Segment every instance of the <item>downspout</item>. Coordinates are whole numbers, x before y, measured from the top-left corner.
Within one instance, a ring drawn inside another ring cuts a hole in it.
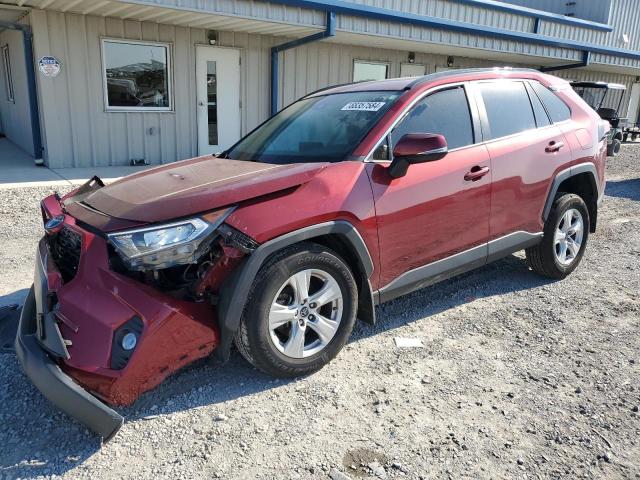
[[[541,67],[539,70],[542,72],[549,72],[554,71],[571,69],[585,67],[590,64],[590,56],[591,52],[587,51],[584,51],[582,61],[580,62],[570,64],[555,66],[545,67]]]
[[[33,147],[36,164],[41,164],[42,160],[43,152],[39,111],[33,53],[33,34],[30,26],[9,22],[0,21],[0,28],[3,28],[20,31],[23,37],[23,44],[27,82],[31,122]]]
[[[326,17],[326,27],[325,31],[316,33],[308,36],[279,45],[271,47],[271,91],[270,110],[271,116],[275,115],[278,111],[279,97],[278,78],[279,80],[279,53],[283,51],[316,41],[335,36],[336,32],[335,24],[336,22],[336,12],[328,11]]]

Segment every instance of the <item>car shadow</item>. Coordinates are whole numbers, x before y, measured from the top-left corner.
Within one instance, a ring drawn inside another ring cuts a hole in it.
[[[30,477],[38,475],[60,475],[84,462],[102,448],[100,439],[48,403],[37,391],[20,369],[15,355],[0,355],[0,371],[6,372],[7,380],[0,388],[0,396],[5,403],[0,413],[9,442],[0,449],[0,472],[11,477]],[[154,390],[143,395],[131,406],[117,409],[130,422],[152,420],[159,416],[205,406],[222,405],[229,401],[283,386],[296,381],[275,379],[252,368],[235,350],[226,364],[216,365],[207,360],[196,362],[169,378]],[[378,322],[374,325],[358,322],[349,343],[354,343],[383,331],[395,329],[422,318],[439,313],[476,299],[542,286],[551,282],[532,273],[523,258],[511,256],[502,260],[397,299],[377,308]],[[223,410],[213,408],[212,415]]]
[[[606,195],[621,198],[626,198],[635,201],[640,201],[640,177],[635,179],[631,179],[616,181],[607,181],[605,191]]]

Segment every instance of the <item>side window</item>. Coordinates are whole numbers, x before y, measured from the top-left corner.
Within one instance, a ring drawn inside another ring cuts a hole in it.
[[[414,133],[431,133],[442,134],[446,139],[449,149],[460,148],[474,143],[473,127],[467,98],[463,87],[457,87],[439,91],[428,96],[414,106],[391,134],[392,145],[396,144],[405,134]]]
[[[532,106],[525,88],[524,83],[511,81],[498,81],[478,84],[485,106],[492,139],[510,135],[536,128]]]
[[[533,108],[536,124],[538,128],[550,125],[551,123],[547,114],[540,100],[536,94],[532,89],[530,85],[527,85],[527,90]]]
[[[571,117],[571,112],[569,108],[558,96],[538,82],[530,82],[533,88],[546,108],[550,118],[555,123],[567,120]]]

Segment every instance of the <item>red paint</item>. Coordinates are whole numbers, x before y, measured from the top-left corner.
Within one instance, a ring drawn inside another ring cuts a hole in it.
[[[60,304],[61,332],[72,344],[69,348],[71,357],[60,366],[78,381],[109,403],[128,404],[183,366],[210,353],[220,341],[215,308],[207,302],[182,301],[110,270],[105,238],[87,230],[85,224],[103,232],[214,211],[231,204],[238,207],[225,222],[261,243],[306,226],[333,220],[348,220],[359,231],[374,261],[371,285],[377,290],[409,270],[481,244],[514,231],[541,232],[541,213],[555,174],[575,163],[594,162],[603,189],[606,143],[595,138],[599,119],[571,89],[562,89],[559,94],[572,108],[572,121],[451,151],[440,161],[411,165],[405,177],[394,179],[387,173],[388,163],[366,163],[359,160],[336,163],[320,163],[279,166],[204,157],[168,165],[130,176],[91,194],[84,201],[105,216],[78,205],[68,204],[64,213],[57,197],[50,196],[42,201],[43,219],[66,213],[65,224],[82,235],[82,253],[78,274],[65,285],[50,258],[47,264],[49,289],[56,293]],[[355,149],[354,157],[365,158],[408,105],[433,86],[472,80],[511,77],[535,79],[546,85],[565,85],[563,80],[536,72],[513,72],[497,70],[438,76],[406,91]],[[144,330],[131,360],[122,371],[108,368],[114,331],[136,314],[143,320]],[[241,253],[225,247],[223,261],[206,271],[197,287],[197,295],[215,291],[240,261]],[[405,89],[409,80],[391,81],[338,87],[321,94],[368,89]],[[548,148],[563,143],[563,149]]]

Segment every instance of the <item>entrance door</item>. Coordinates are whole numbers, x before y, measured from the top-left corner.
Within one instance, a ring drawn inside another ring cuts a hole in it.
[[[196,68],[197,94],[198,149],[200,155],[222,152],[234,144],[240,137],[241,131],[240,108],[240,51],[235,49],[205,46],[197,46],[197,64]]]
[[[627,119],[633,123],[640,122],[640,113],[639,109],[640,103],[640,83],[633,83],[631,90],[629,104],[627,112]]]

